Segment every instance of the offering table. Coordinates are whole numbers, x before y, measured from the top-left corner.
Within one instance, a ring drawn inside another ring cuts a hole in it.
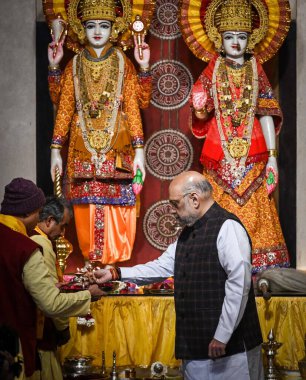
[[[77,318],[71,318],[70,323],[71,340],[61,348],[61,358],[72,355],[91,355],[95,357],[93,365],[101,365],[102,351],[105,352],[107,368],[112,366],[112,353],[116,350],[118,366],[149,366],[156,361],[160,361],[164,364],[171,367],[177,367],[181,364],[174,356],[175,326],[174,296],[126,295],[109,295],[91,304],[91,313],[95,320],[95,325],[91,327],[77,326]]]
[[[106,366],[110,367],[112,363],[112,354],[115,349],[117,356],[117,366],[150,366],[154,361],[159,361],[170,367],[177,367],[181,364],[174,356],[175,326],[174,296],[126,295],[109,295],[96,302],[92,303],[91,312],[95,320],[95,327],[77,326],[77,318],[71,318],[70,324],[71,338],[69,342],[61,348],[61,357],[63,361],[66,356],[75,355],[91,355],[95,357],[93,365],[101,365],[102,350],[106,352]],[[264,341],[266,341],[269,330],[273,328],[275,339],[283,344],[278,351],[275,361],[276,367],[292,370],[298,370],[298,361],[305,356],[304,338],[306,331],[306,296],[279,297],[275,296],[266,302],[262,297],[255,297]]]

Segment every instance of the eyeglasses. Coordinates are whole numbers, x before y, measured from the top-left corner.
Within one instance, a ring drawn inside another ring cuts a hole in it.
[[[175,208],[177,209],[179,205],[180,201],[188,195],[192,193],[190,192],[188,192],[184,194],[178,199],[174,200],[170,199],[168,200],[171,205]]]

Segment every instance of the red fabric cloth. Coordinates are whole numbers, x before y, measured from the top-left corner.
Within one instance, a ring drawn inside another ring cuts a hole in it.
[[[24,359],[25,372],[26,376],[30,376],[35,370],[39,368],[39,361],[36,350],[36,306],[31,296],[26,290],[22,281],[22,274],[24,265],[32,254],[39,246],[29,238],[11,229],[0,223],[0,287],[1,291],[0,304],[0,324],[13,328],[20,338]]]
[[[201,86],[209,95],[207,101],[207,108],[210,113],[212,110],[212,115],[209,120],[203,121],[193,117],[192,124],[192,131],[195,137],[200,138],[206,138],[201,155],[200,161],[205,167],[210,166],[210,168],[217,166],[224,156],[217,124],[216,119],[213,114],[213,101],[211,93],[211,86],[214,67],[218,56],[215,56],[204,70],[193,87],[197,89]],[[267,160],[267,148],[261,126],[258,118],[255,115],[250,148],[248,155],[252,162]],[[258,100],[256,115],[269,115],[273,116],[276,130],[278,134],[281,125],[282,117],[279,107],[268,109],[263,109]],[[261,65],[257,62],[258,77],[260,78],[259,83],[259,96],[263,96],[268,93],[271,87]]]
[[[215,116],[207,122],[207,126],[208,130],[206,140],[202,150],[201,159],[202,165],[206,160],[214,162],[220,162],[224,156],[223,150],[221,145],[219,133]],[[267,148],[260,124],[259,120],[256,117],[254,120],[254,125],[252,135],[250,148],[249,153],[247,157],[258,156],[262,157],[262,154],[267,152]]]

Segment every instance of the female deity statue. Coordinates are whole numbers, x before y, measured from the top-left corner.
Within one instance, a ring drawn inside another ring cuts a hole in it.
[[[149,46],[142,41],[142,54],[140,58],[138,45],[135,49],[135,59],[140,65],[140,80],[132,63],[114,43],[119,33],[127,29],[127,16],[116,17],[116,6],[114,0],[71,0],[68,7],[68,26],[77,36],[79,42],[83,47],[67,65],[62,76],[58,64],[62,57],[62,40],[49,46],[49,84],[52,101],[58,105],[51,147],[51,174],[54,181],[56,167],[63,173],[63,165],[60,150],[68,140],[68,153],[64,192],[67,198],[73,202],[78,242],[85,259],[100,261],[105,264],[130,259],[134,242],[136,229],[136,198],[132,188],[132,182],[137,170],[145,179],[144,156],[143,150],[144,138],[139,107],[148,105],[150,99]],[[124,4],[123,11],[130,14],[129,1]]]
[[[195,137],[205,139],[200,159],[206,176],[213,186],[215,199],[220,205],[238,216],[245,226],[252,240],[252,261],[254,273],[268,268],[289,266],[289,256],[282,232],[274,200],[270,195],[274,191],[278,181],[276,135],[280,130],[282,123],[282,113],[278,103],[273,94],[271,86],[260,63],[264,58],[259,59],[253,51],[257,44],[266,37],[269,26],[269,11],[261,0],[213,0],[206,9],[205,22],[207,44],[212,42],[218,54],[209,54],[209,63],[194,85],[191,96],[192,122],[191,128]],[[183,18],[182,29],[186,26]],[[282,25],[287,26],[284,19]]]

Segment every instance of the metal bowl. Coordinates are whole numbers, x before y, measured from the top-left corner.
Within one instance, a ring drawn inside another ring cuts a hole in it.
[[[89,356],[70,356],[65,358],[64,363],[64,367],[65,371],[75,373],[86,373],[91,371],[92,369],[92,362],[94,358],[95,357]]]

